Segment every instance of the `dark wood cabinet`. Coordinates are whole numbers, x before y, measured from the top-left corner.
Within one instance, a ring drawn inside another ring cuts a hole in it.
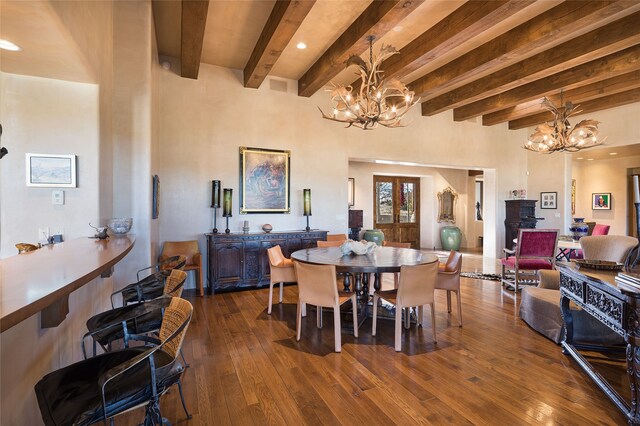
[[[214,292],[229,291],[263,287],[269,285],[270,275],[270,267],[267,250],[276,245],[280,245],[285,256],[289,257],[291,253],[301,249],[315,247],[318,240],[326,240],[327,231],[291,231],[289,232],[255,233],[241,234],[205,234],[207,238],[207,255],[208,277],[209,286]]]
[[[518,237],[518,228],[536,228],[537,219],[535,215],[535,207],[537,200],[515,199],[517,200],[506,200],[505,232],[505,247],[511,249],[514,245],[513,240]]]

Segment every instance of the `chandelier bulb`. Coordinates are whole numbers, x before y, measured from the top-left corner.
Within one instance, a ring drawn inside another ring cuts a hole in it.
[[[352,100],[351,99],[351,95],[349,94],[347,94],[346,99],[348,101]]]
[[[394,106],[396,105],[392,106],[391,110],[394,114],[396,111],[396,106]]]

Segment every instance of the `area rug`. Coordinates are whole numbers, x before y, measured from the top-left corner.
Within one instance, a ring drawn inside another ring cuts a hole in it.
[[[461,272],[461,277],[476,279],[495,281],[500,281],[501,279],[500,275],[494,274],[487,274],[471,272]]]

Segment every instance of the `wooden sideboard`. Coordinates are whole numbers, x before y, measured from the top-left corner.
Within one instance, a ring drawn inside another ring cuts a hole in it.
[[[326,240],[327,231],[312,230],[308,231],[297,231],[262,233],[205,234],[207,238],[207,260],[209,285],[213,292],[221,292],[257,288],[269,285],[270,277],[270,267],[267,250],[273,246],[280,245],[284,255],[288,257],[295,251],[316,246],[316,240]]]

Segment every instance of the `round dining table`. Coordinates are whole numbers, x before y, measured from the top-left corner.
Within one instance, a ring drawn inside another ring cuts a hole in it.
[[[370,274],[374,274],[374,289],[379,291],[381,285],[380,274],[387,272],[391,273],[400,272],[401,267],[405,265],[411,266],[438,262],[438,258],[434,253],[420,250],[403,248],[387,247],[382,246],[376,248],[372,254],[358,255],[353,254],[343,255],[340,247],[308,248],[291,253],[291,260],[307,263],[321,265],[335,265],[337,273],[344,273],[344,291],[350,291],[351,283],[351,277],[355,278],[354,289],[358,296],[359,304],[365,307],[369,301],[369,294]]]

